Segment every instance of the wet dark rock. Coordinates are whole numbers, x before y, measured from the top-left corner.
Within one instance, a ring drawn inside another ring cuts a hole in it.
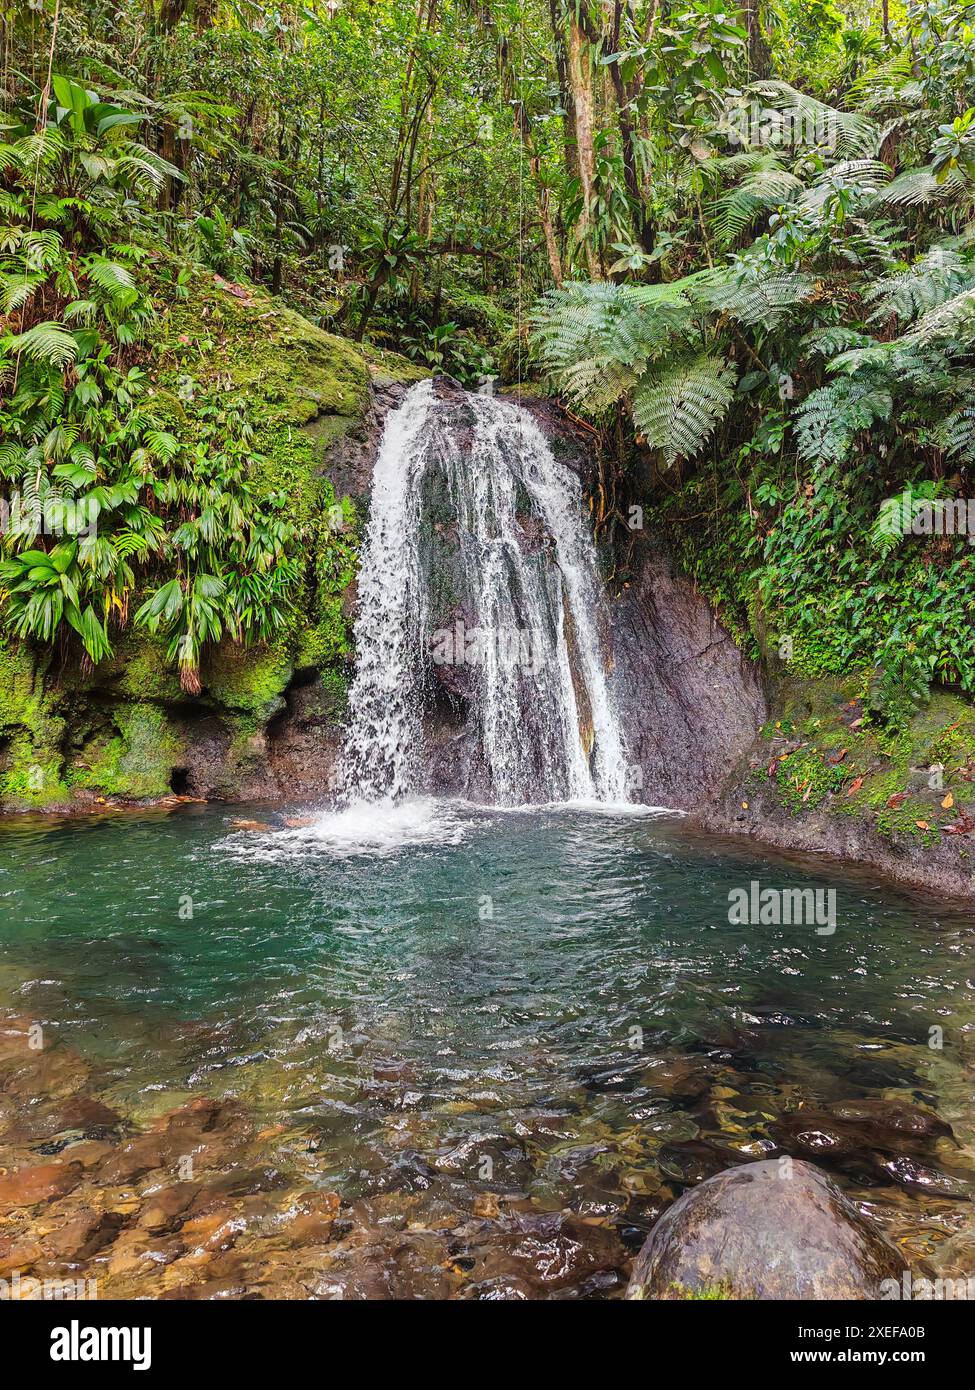
[[[76,1215],[65,1224],[45,1237],[44,1245],[54,1258],[70,1263],[88,1259],[113,1241],[116,1237],[123,1223],[123,1218],[119,1213],[98,1211],[87,1209]]]
[[[714,1071],[713,1066],[704,1058],[685,1055],[677,1055],[653,1061],[642,1074],[641,1084],[669,1099],[694,1101],[708,1090]]]
[[[336,1192],[308,1192],[300,1194],[295,1200],[293,1215],[281,1227],[281,1233],[290,1243],[298,1245],[327,1243],[331,1239],[334,1226],[340,1210],[340,1198]]]
[[[193,1284],[178,1286],[159,1295],[160,1299],[167,1301],[183,1300],[192,1301],[251,1301],[260,1300],[262,1296],[259,1291],[250,1288],[244,1283],[230,1279],[216,1279]]]
[[[183,1159],[191,1155],[195,1169],[211,1168],[228,1159],[247,1134],[245,1111],[235,1102],[201,1098],[161,1117],[148,1132],[124,1143],[106,1160],[99,1173],[100,1180],[115,1184],[130,1183],[155,1170],[171,1170]]]
[[[121,1118],[117,1112],[88,1095],[78,1094],[26,1114],[21,1130],[29,1139],[44,1139],[74,1131],[83,1132],[87,1137],[100,1138],[115,1129],[121,1122]]]
[[[373,1065],[373,1079],[379,1082],[410,1084],[415,1083],[415,1069],[409,1061],[401,1060],[382,1059]]]
[[[607,1271],[618,1272],[626,1265],[626,1253],[614,1230],[604,1226],[589,1224],[572,1214],[563,1212],[536,1214],[525,1212],[506,1219],[506,1226],[485,1250],[477,1266],[481,1277],[491,1277],[491,1266],[500,1260],[511,1266],[507,1272],[514,1273],[541,1292],[563,1290],[580,1283],[597,1272]]]
[[[581,1073],[580,1080],[585,1089],[593,1092],[606,1093],[615,1092],[626,1093],[634,1091],[639,1086],[644,1064],[630,1062],[607,1068],[586,1070]]]
[[[932,1145],[952,1134],[950,1127],[936,1115],[904,1103],[872,1098],[834,1102],[820,1110],[802,1110],[779,1117],[770,1130],[788,1153],[836,1165],[859,1182],[892,1182],[910,1191],[952,1198],[966,1198],[971,1194],[968,1186],[922,1160]]]
[[[0,1235],[0,1278],[6,1278],[16,1270],[25,1275],[44,1253],[39,1242],[28,1235],[20,1235],[6,1236]]]
[[[864,1154],[872,1147],[871,1140],[854,1124],[845,1122],[824,1112],[805,1110],[781,1116],[771,1127],[771,1133],[787,1152],[795,1156],[811,1157],[819,1161],[837,1160]]]
[[[501,1191],[522,1190],[534,1171],[521,1145],[503,1133],[472,1134],[438,1153],[432,1161],[436,1171]]]
[[[629,1299],[666,1299],[721,1286],[733,1297],[767,1299],[878,1299],[883,1279],[899,1279],[906,1266],[901,1254],[872,1226],[824,1174],[805,1162],[771,1160],[740,1166],[716,1175],[682,1196],[659,1220],[635,1263],[627,1294]]]
[[[366,1155],[371,1164],[362,1170],[360,1175],[368,1184],[371,1192],[405,1191],[410,1192],[425,1191],[433,1185],[437,1176],[436,1171],[422,1155],[414,1150],[406,1149],[390,1158],[375,1153]]]
[[[160,1234],[177,1228],[183,1216],[189,1208],[200,1190],[199,1184],[188,1182],[178,1182],[150,1194],[138,1218],[138,1225],[152,1234]]]
[[[458,1296],[461,1300],[470,1301],[531,1301],[535,1296],[531,1285],[525,1280],[516,1275],[503,1275],[494,1278],[481,1280],[466,1285]]]
[[[740,1161],[741,1155],[733,1149],[705,1140],[694,1139],[665,1144],[659,1152],[657,1160],[661,1171],[666,1177],[676,1180],[682,1187],[700,1183]]]
[[[699,805],[708,788],[718,786],[749,746],[768,716],[756,666],[746,661],[692,580],[683,577],[659,547],[658,537],[639,546],[633,561],[634,578],[613,606],[611,621],[615,663],[610,686],[619,710],[631,763],[642,770],[641,800],[683,808]]]
[[[869,1098],[834,1102],[824,1108],[837,1119],[855,1123],[863,1130],[876,1136],[880,1140],[888,1138],[900,1143],[905,1138],[930,1139],[953,1136],[951,1126],[930,1112],[903,1102]]]
[[[909,1156],[900,1156],[877,1160],[878,1169],[892,1181],[909,1191],[947,1199],[962,1200],[972,1200],[972,1187],[968,1182],[951,1176],[917,1161]]]
[[[306,1289],[317,1298],[344,1301],[424,1299],[445,1299],[450,1297],[461,1283],[462,1272],[450,1269],[443,1238],[436,1233],[418,1232],[408,1236],[385,1236],[377,1231],[376,1239],[360,1245],[346,1244],[345,1248],[337,1247],[328,1255],[326,1269],[309,1271]]]

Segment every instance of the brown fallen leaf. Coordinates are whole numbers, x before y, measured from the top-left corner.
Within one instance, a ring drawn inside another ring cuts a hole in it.
[[[857,719],[852,721],[851,722],[848,727],[852,729],[855,729],[859,727],[863,724],[863,716]]]
[[[859,790],[863,783],[864,779],[862,775],[854,779],[854,780],[847,789],[846,794],[848,797],[853,795]]]
[[[930,829],[930,823],[924,820],[916,820],[915,823],[916,827],[922,830],[926,830]]]
[[[950,809],[954,804],[954,799],[953,794],[949,791],[940,803],[943,809]]]
[[[848,749],[844,747],[838,753],[829,755],[828,762],[833,765],[836,765],[843,761],[846,756]]]
[[[908,793],[903,792],[897,793],[891,796],[886,803],[887,809],[897,809],[908,799]]]

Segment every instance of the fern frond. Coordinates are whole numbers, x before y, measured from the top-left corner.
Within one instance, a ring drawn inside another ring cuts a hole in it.
[[[602,282],[573,282],[544,296],[531,315],[532,339],[541,363],[559,390],[596,411],[607,408],[633,387],[642,371],[675,337],[687,331],[692,308],[680,284],[628,287]]]
[[[791,130],[796,137],[791,143],[798,146],[821,146],[851,157],[872,153],[877,147],[878,130],[869,118],[861,114],[840,110],[799,91],[784,81],[770,80],[752,84],[746,91],[768,102],[771,107],[787,116],[786,130]]]
[[[865,334],[849,328],[837,325],[818,329],[804,335],[799,344],[800,348],[807,353],[829,359],[856,348],[868,348],[873,346],[874,340]]]
[[[55,322],[43,322],[18,335],[8,335],[3,341],[5,346],[14,353],[21,352],[30,359],[63,368],[74,360],[77,354],[77,342],[62,324]]]
[[[975,465],[975,396],[970,396],[966,402],[939,423],[935,432],[938,443],[948,457],[953,458],[968,466]]]
[[[711,354],[704,354],[678,360],[643,377],[634,395],[632,410],[636,427],[649,443],[663,452],[666,462],[671,466],[677,459],[693,457],[712,435],[719,422],[725,417],[733,399],[737,371],[725,358]]]
[[[864,289],[862,298],[876,306],[870,317],[871,322],[881,321],[892,316],[906,322],[945,302],[975,282],[975,268],[954,250],[936,246],[905,270],[880,278]]]
[[[879,205],[912,207],[948,203],[955,200],[968,186],[963,175],[953,171],[939,184],[933,169],[927,167],[908,169],[876,191],[873,201]]]
[[[795,425],[799,458],[812,462],[839,462],[847,455],[855,434],[860,430],[868,428],[876,419],[889,419],[893,406],[891,394],[871,383],[860,383],[847,377],[812,392],[798,407]]]
[[[718,198],[715,208],[719,238],[727,244],[737,238],[760,213],[767,212],[793,200],[803,192],[803,183],[795,174],[784,168],[780,161],[773,156],[766,155],[749,172],[738,187],[729,190]]]
[[[975,288],[968,288],[922,315],[912,330],[900,340],[906,345],[923,345],[951,338],[962,348],[966,349],[975,343]]]
[[[770,273],[762,267],[749,267],[736,273],[718,272],[703,280],[697,293],[710,308],[726,313],[746,326],[774,327],[783,319],[789,309],[809,298],[815,291],[818,283],[812,276],[798,272]]]

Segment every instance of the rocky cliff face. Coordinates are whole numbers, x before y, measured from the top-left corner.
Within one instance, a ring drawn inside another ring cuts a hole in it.
[[[612,607],[613,690],[623,723],[629,754],[640,780],[641,801],[691,810],[709,799],[746,752],[767,717],[766,701],[757,670],[741,653],[692,582],[678,573],[664,550],[649,538],[634,561],[637,576]]]

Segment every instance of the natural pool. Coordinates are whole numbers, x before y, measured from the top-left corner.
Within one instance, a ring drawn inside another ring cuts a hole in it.
[[[622,1292],[630,1259],[658,1214],[686,1187],[738,1161],[784,1153],[820,1161],[902,1249],[947,1274],[975,1272],[975,945],[972,917],[809,859],[787,858],[693,832],[680,817],[569,808],[508,812],[421,801],[381,814],[373,808],[291,828],[274,813],[195,807],[168,814],[5,824],[0,845],[0,1168],[71,1163],[72,1176],[28,1206],[9,1207],[0,1250],[38,1273],[79,1270],[99,1280],[99,1296],[608,1297]],[[729,892],[754,880],[778,887],[836,888],[837,930],[728,924]],[[865,1098],[926,1106],[951,1125],[955,1136],[919,1141],[829,1118],[838,1103]],[[64,1239],[53,1256],[43,1230],[85,1220],[86,1240]],[[40,1022],[44,1048],[30,1049],[28,1029]],[[811,1140],[796,1113],[820,1117]]]

